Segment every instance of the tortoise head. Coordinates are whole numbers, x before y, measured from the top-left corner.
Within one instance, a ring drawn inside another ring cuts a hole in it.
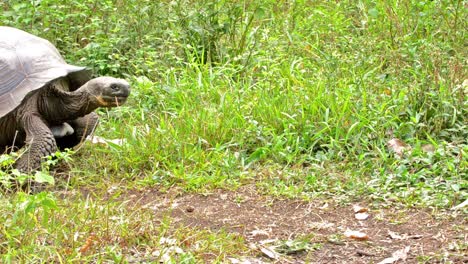
[[[122,105],[127,99],[130,94],[130,86],[128,82],[124,80],[111,77],[99,77],[91,80],[86,83],[86,88],[87,92],[91,95],[90,99],[94,101],[99,107],[114,107]]]

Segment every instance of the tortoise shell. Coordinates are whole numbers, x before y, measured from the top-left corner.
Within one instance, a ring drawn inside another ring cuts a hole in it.
[[[90,78],[89,73],[86,68],[67,64],[56,48],[48,41],[18,29],[2,26],[0,26],[0,118],[6,115],[18,107],[26,96],[33,91],[44,87],[49,83],[59,78],[67,76],[70,78],[81,79],[80,82],[86,82]]]

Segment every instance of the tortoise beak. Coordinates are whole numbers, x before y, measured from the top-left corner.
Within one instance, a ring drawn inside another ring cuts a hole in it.
[[[101,96],[95,96],[96,101],[97,101],[99,106],[104,107],[114,107],[122,105],[126,102],[127,98],[128,97],[121,97],[113,96],[115,97],[109,96],[105,96],[99,95]]]
[[[103,77],[98,77],[89,81],[84,89],[86,89],[89,94],[94,97],[94,101],[95,101],[98,107],[114,107],[119,106],[126,102],[131,90],[130,85],[127,81],[107,76],[101,76]]]
[[[110,84],[110,95],[116,98],[120,98],[125,99],[130,95],[130,86],[128,82],[124,80],[119,80]]]
[[[96,98],[101,106],[108,107],[112,107],[119,106],[125,103],[127,99],[130,94],[130,86],[128,82],[124,80],[118,79],[115,80],[115,81],[110,84],[109,85],[106,93],[96,97]]]

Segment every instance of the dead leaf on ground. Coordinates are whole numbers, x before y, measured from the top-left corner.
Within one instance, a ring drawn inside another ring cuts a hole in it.
[[[278,260],[280,258],[280,254],[274,251],[275,250],[271,247],[260,247],[260,251],[267,257],[274,260]]]
[[[353,209],[354,213],[363,213],[368,211],[368,209],[359,205],[353,205]]]
[[[411,146],[410,146],[401,140],[397,138],[393,138],[387,142],[388,148],[397,154],[397,155],[401,157],[405,152],[411,150]]]
[[[356,240],[364,241],[369,239],[369,236],[365,233],[358,231],[353,231],[348,229],[345,233],[344,232],[345,237],[350,238]]]
[[[112,139],[106,139],[102,137],[96,136],[86,138],[94,144],[101,144],[107,146],[111,144],[112,145],[122,146],[126,143],[125,139],[116,139],[110,140]]]
[[[435,147],[431,144],[425,144],[421,146],[421,150],[425,153],[434,153],[435,151]]]
[[[396,240],[402,240],[415,239],[419,239],[423,237],[423,235],[414,235],[402,234],[402,235],[395,233],[397,232],[393,232],[389,230],[388,231],[388,235],[391,239]]]
[[[391,239],[398,240],[403,240],[404,238],[400,235],[396,233],[389,230],[388,229],[388,234]]]
[[[319,209],[323,209],[321,210],[326,209],[330,206],[329,205],[328,203],[325,203],[321,206],[317,208]]]
[[[309,224],[310,227],[316,230],[324,230],[331,229],[336,224],[332,223],[323,221],[324,222],[313,222]]]
[[[162,248],[160,248],[156,250],[151,253],[152,256],[158,258],[160,263],[166,263],[170,261],[171,259],[171,255],[177,254],[179,255],[184,253],[183,249],[177,246],[176,247],[177,241],[178,240],[171,238],[166,237],[162,237],[159,239],[159,243]],[[145,261],[140,261],[143,262]]]
[[[277,263],[297,263],[297,262],[293,262],[287,258],[281,255],[280,253],[276,252],[273,246],[268,247],[260,246],[259,247],[260,251],[267,257],[270,259],[277,261],[279,262]],[[300,263],[302,263],[303,262],[298,262]]]
[[[82,246],[81,248],[80,246],[79,252],[83,254],[84,253],[85,253],[91,249],[93,245],[96,240],[96,235],[93,233],[91,233]]]
[[[456,210],[461,209],[467,206],[468,206],[468,199],[466,200],[460,204],[450,209],[452,210]]]
[[[177,240],[172,238],[161,237],[159,241],[160,245],[175,245],[177,241]]]
[[[365,213],[356,213],[355,216],[356,219],[359,220],[366,220],[369,216],[369,214]]]
[[[256,237],[263,236],[270,237],[270,233],[264,230],[254,230],[252,231],[251,231],[249,235],[252,237]]]
[[[392,256],[383,260],[377,264],[391,264],[395,263],[400,260],[405,261],[407,257],[408,253],[410,249],[410,246],[408,246],[404,248],[396,251],[392,253]]]
[[[462,82],[461,87],[464,91],[468,93],[468,79],[466,79]],[[460,85],[457,85],[457,87],[460,87]]]

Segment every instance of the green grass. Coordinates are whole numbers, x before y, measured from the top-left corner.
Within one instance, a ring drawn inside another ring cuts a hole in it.
[[[467,199],[468,131],[467,93],[466,46],[467,13],[463,1],[323,1],[164,1],[137,0],[104,2],[73,0],[16,1],[0,2],[0,24],[18,27],[48,39],[57,45],[69,62],[92,67],[97,75],[109,74],[127,78],[133,85],[132,98],[126,105],[117,109],[98,111],[102,118],[97,134],[108,139],[123,138],[128,143],[123,146],[104,146],[87,144],[70,158],[69,181],[56,180],[57,188],[78,190],[92,186],[97,194],[88,198],[59,198],[54,192],[30,196],[20,194],[2,196],[1,219],[5,224],[0,234],[0,251],[5,262],[45,260],[118,261],[130,255],[115,239],[125,240],[127,246],[156,247],[157,236],[149,240],[145,232],[160,234],[171,231],[170,225],[153,226],[135,235],[139,223],[152,223],[147,212],[133,212],[118,203],[101,200],[107,188],[116,185],[123,189],[157,188],[163,191],[177,186],[188,192],[204,192],[217,188],[233,189],[245,184],[256,184],[265,195],[306,199],[325,197],[345,202],[358,199],[386,203],[391,201],[409,206],[448,208]],[[109,239],[96,251],[84,257],[76,252],[91,231]],[[413,151],[401,158],[390,151],[385,143],[394,136],[413,146]],[[215,244],[204,251],[219,253],[215,246],[226,242],[224,233],[205,233],[194,230],[196,236]],[[189,263],[203,260],[203,254],[184,247]],[[106,226],[104,220],[117,217],[127,218],[123,224]],[[435,146],[435,153],[425,153],[420,149],[425,143]],[[227,245],[226,255],[239,253],[237,246]]]
[[[163,258],[169,259],[174,263],[200,263],[207,253],[215,254],[215,259],[222,259],[228,255],[249,251],[243,244],[242,238],[222,231],[216,233],[188,228],[176,228],[171,225],[171,220],[167,218],[158,223],[154,218],[154,211],[148,208],[144,209],[129,210],[133,201],[120,200],[112,198],[104,203],[92,198],[82,199],[80,195],[76,198],[60,199],[52,194],[41,193],[33,196],[20,193],[7,198],[2,198],[1,218],[2,222],[2,237],[0,247],[2,255],[2,262],[14,262],[18,261],[32,263],[42,262],[46,263],[55,262],[103,262],[110,261],[120,263],[124,261],[157,261]],[[156,256],[156,251],[162,253]],[[179,251],[172,248],[177,247]]]

